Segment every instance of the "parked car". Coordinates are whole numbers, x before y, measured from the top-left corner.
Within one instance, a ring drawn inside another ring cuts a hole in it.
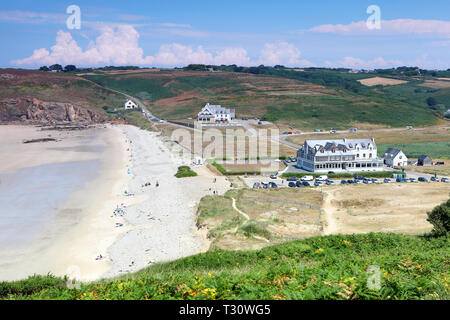
[[[355,179],[353,180],[355,184],[362,184],[362,180],[359,180]]]
[[[359,180],[363,180],[366,178],[360,175],[356,175],[355,178],[355,179]]]
[[[450,182],[450,180],[447,178],[443,177],[442,179],[441,177],[441,182],[448,183]]]
[[[412,182],[417,182],[417,179],[413,178],[409,178],[409,181]]]
[[[363,181],[364,184],[370,184],[373,182],[369,179],[365,178]]]
[[[288,183],[288,186],[291,187],[296,187],[296,183],[292,181]]]
[[[310,185],[310,183],[306,181],[304,181],[302,182],[303,186],[305,186],[309,187]]]
[[[372,183],[378,183],[378,179],[374,178],[371,179]]]
[[[270,188],[270,185],[268,184],[262,183],[263,188],[265,189]]]
[[[298,179],[299,178],[295,176],[291,176],[286,179],[288,181],[297,181]]]
[[[349,184],[353,184],[354,182],[354,180],[352,179],[348,179],[347,182]]]
[[[446,164],[442,161],[438,161],[433,164],[437,165],[442,165]]]
[[[314,183],[314,186],[320,186],[324,184],[320,181],[316,180]]]
[[[429,179],[432,181],[439,182],[439,178],[434,176],[433,176]]]
[[[333,171],[328,171],[328,174],[335,174],[335,172]]]
[[[347,180],[341,180],[341,184],[347,184]]]
[[[388,178],[386,178],[382,181],[385,183],[391,183],[391,180]]]
[[[327,179],[326,182],[327,185],[333,185],[336,183],[332,180]]]
[[[315,178],[311,175],[304,175],[306,176],[302,176],[300,179],[303,181],[313,181],[314,179]]]
[[[294,157],[291,157],[288,159],[292,162],[296,162],[298,160]]]
[[[277,175],[275,174],[273,174],[269,176],[271,177],[269,178],[273,179],[277,179]]]
[[[301,181],[297,181],[296,184],[297,187],[302,187],[303,185]]]
[[[330,133],[336,133],[336,130],[332,129],[331,128]]]
[[[279,186],[277,184],[273,182],[269,182],[270,187],[272,188],[276,188]]]
[[[317,180],[315,181],[324,181],[328,180],[328,176],[326,175],[321,175],[315,179]]]
[[[418,181],[423,182],[429,182],[427,181],[429,180],[424,177],[420,177],[419,176]]]
[[[259,182],[255,182],[253,185],[254,190],[255,189],[259,189],[260,187],[260,183]]]

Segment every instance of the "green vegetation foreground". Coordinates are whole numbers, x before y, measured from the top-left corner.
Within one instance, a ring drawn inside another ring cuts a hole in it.
[[[432,238],[383,233],[371,233],[369,234],[323,236],[289,242],[255,251],[212,251],[172,262],[155,265],[131,275],[81,285],[79,289],[69,289],[63,279],[50,276],[36,276],[23,281],[0,283],[0,298],[7,299],[449,299],[450,264],[449,237]],[[372,273],[368,271],[369,266],[379,266],[381,285],[379,290],[369,289],[367,282]]]

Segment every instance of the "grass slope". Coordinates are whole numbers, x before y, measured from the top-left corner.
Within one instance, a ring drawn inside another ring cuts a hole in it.
[[[195,117],[201,107],[207,102],[216,103],[231,108],[235,108],[238,117],[265,117],[269,120],[281,123],[290,123],[302,128],[346,128],[352,123],[366,123],[396,126],[434,124],[438,118],[427,106],[422,98],[418,104],[415,95],[407,93],[408,97],[378,88],[366,88],[358,83],[358,93],[335,84],[341,79],[345,79],[348,75],[333,74],[333,82],[328,83],[314,77],[300,77],[301,72],[274,73],[269,75],[229,72],[215,72],[168,70],[158,72],[144,72],[125,75],[89,75],[84,77],[107,87],[123,91],[141,98],[157,116],[174,120]],[[439,103],[447,101],[441,97]]]
[[[14,78],[7,80],[0,80],[0,99],[11,98],[29,97],[51,102],[55,102],[70,103],[88,108],[102,114],[105,114],[103,107],[121,107],[126,97],[112,92],[84,79],[68,73],[58,73],[12,69],[1,69],[0,74],[10,74]]]
[[[41,277],[33,277],[27,280],[9,283],[0,283],[0,297],[4,299],[449,299],[450,255],[448,249],[450,240],[446,237],[430,239],[421,237],[393,234],[371,234],[320,236],[286,243],[262,249],[258,251],[212,251],[172,262],[152,266],[132,275],[82,285],[78,290],[68,289],[63,280],[51,276]],[[367,270],[370,265],[379,265],[381,273],[381,290],[372,290],[368,288],[367,281],[370,274]]]

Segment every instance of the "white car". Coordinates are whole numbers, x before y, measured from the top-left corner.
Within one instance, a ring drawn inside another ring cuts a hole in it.
[[[322,175],[318,177],[317,176],[316,181],[324,181],[328,180],[328,176],[326,175]]]
[[[310,175],[306,175],[301,177],[301,181],[313,181],[314,179],[314,177]]]

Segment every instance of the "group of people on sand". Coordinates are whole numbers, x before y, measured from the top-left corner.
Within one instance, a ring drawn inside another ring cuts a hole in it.
[[[141,186],[142,188],[151,186],[151,183],[149,182],[147,182],[142,185]],[[155,186],[158,187],[159,187],[159,183],[157,180]]]

